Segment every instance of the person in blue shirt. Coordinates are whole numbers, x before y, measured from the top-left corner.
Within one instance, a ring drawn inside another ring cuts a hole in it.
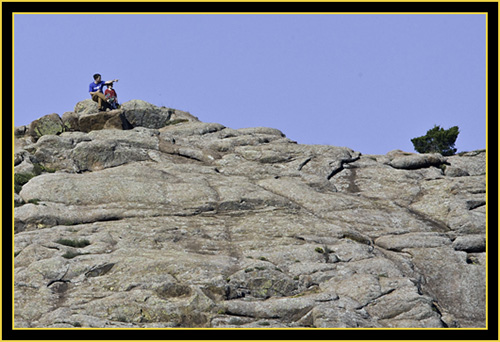
[[[99,107],[99,111],[105,111],[108,106],[107,100],[103,92],[104,85],[112,84],[114,82],[118,82],[118,79],[111,80],[106,82],[102,81],[100,74],[93,74],[94,82],[90,83],[89,88],[89,92],[91,97],[93,101],[97,102]]]

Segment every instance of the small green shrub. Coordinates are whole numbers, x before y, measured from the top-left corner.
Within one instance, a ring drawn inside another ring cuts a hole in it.
[[[14,207],[16,207],[14,208],[19,207],[25,204],[26,203],[22,200],[19,202],[14,202]]]
[[[68,251],[61,256],[67,259],[71,259],[77,256],[81,255],[83,254],[75,251]]]
[[[45,167],[45,166],[39,163],[35,163],[34,165],[33,163],[33,173],[15,173],[14,176],[14,190],[18,195],[22,188],[22,186],[26,184],[30,179],[39,175],[43,173],[54,173],[56,170],[52,168]]]
[[[315,250],[316,252],[321,254],[325,253],[323,248],[319,247],[316,247]]]
[[[53,173],[57,170],[56,169],[50,168],[43,165],[39,163],[35,163],[33,164],[34,168],[34,173],[35,175],[39,175],[45,172],[46,173]]]
[[[59,239],[55,242],[66,246],[68,246],[78,248],[86,247],[87,246],[91,244],[88,240],[85,239],[81,240],[61,239]]]
[[[14,189],[15,193],[19,193],[21,190],[23,185],[25,185],[31,178],[35,177],[35,175],[30,173],[16,173],[18,174],[14,174]]]
[[[174,119],[176,120],[171,120],[166,122],[165,126],[174,125],[176,125],[180,123],[188,122],[190,120],[184,119]]]

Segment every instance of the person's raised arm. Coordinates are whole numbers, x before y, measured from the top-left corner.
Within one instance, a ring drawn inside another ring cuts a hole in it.
[[[112,83],[120,81],[118,79],[114,79],[114,80],[107,81],[103,84],[107,85]]]

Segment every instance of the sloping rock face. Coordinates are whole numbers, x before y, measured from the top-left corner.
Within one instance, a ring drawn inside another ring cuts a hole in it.
[[[15,197],[15,283],[14,318],[16,327],[204,327],[257,328],[290,327],[346,328],[423,327],[485,327],[486,223],[485,150],[447,157],[393,151],[385,155],[365,155],[344,147],[296,144],[277,129],[259,127],[235,130],[216,123],[204,123],[187,113],[136,101],[125,105],[116,113],[96,113],[80,103],[75,111],[64,116],[72,119],[73,128],[33,137],[28,128],[16,128],[15,166],[18,193]],[[92,129],[79,129],[89,115],[101,116]],[[115,114],[124,125],[104,126]]]

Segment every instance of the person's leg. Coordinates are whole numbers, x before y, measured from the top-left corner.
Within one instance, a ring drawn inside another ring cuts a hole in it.
[[[117,103],[115,98],[113,97],[111,97],[109,102],[111,109],[117,109]]]
[[[106,110],[105,105],[107,102],[105,95],[102,93],[97,93],[92,96],[92,100],[98,103],[99,109],[100,110]]]

